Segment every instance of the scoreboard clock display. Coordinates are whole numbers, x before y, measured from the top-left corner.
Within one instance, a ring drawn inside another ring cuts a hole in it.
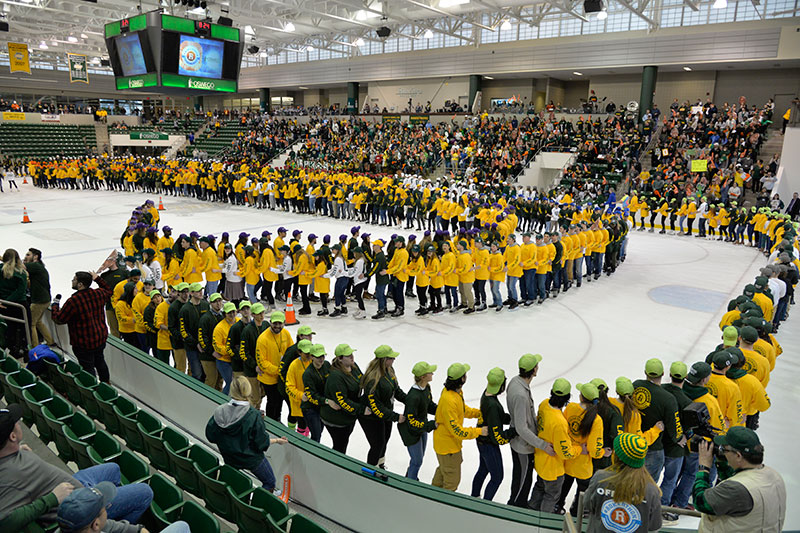
[[[209,36],[211,33],[211,23],[204,21],[195,21],[195,34],[203,36]]]

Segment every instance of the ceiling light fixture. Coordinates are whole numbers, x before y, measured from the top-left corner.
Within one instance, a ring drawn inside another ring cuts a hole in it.
[[[584,75],[582,73],[577,71],[573,71],[573,75],[580,76]]]
[[[295,25],[291,22],[287,22],[285,26],[284,25],[284,30],[288,32],[293,32],[296,30]]]
[[[308,90],[308,87],[302,86],[298,86],[298,89],[301,90]]]
[[[432,39],[434,35],[431,29],[427,29],[424,33],[423,37],[426,39]]]
[[[353,43],[355,46],[360,47],[364,46],[365,44],[365,43],[364,39],[359,37]]]
[[[508,31],[512,29],[512,26],[509,20],[504,20],[501,25],[500,28],[503,31]]]
[[[683,69],[683,70],[688,72],[693,70],[692,69],[692,68],[688,66],[684,66]]]
[[[467,4],[471,1],[469,0],[439,0],[439,8],[447,8]]]
[[[603,10],[603,11],[598,12],[597,17],[598,20],[605,20],[608,18],[608,14],[607,11]]]
[[[47,46],[46,42],[43,41],[39,43],[39,48],[43,50],[47,50],[48,48],[48,44]]]
[[[712,4],[713,9],[722,9],[727,8],[727,0],[714,0],[716,1]]]
[[[494,78],[490,76],[483,76],[483,79],[490,80],[494,80]]]
[[[316,49],[312,46],[308,46],[307,48],[306,46],[306,51],[309,52],[314,52],[315,50]]]
[[[75,36],[71,35],[67,37],[68,42],[73,43],[77,43],[78,41],[78,40]]]

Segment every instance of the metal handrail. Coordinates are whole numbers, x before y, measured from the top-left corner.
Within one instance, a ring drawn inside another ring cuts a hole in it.
[[[0,318],[1,318],[7,321],[24,324],[28,349],[32,348],[31,329],[28,320],[28,313],[26,307],[23,305],[18,303],[0,299],[0,304],[6,306],[17,307],[22,310],[22,319],[2,314],[2,310],[0,310]]]

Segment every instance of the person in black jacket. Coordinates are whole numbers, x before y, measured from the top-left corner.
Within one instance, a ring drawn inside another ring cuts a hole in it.
[[[392,366],[395,359],[399,354],[387,345],[382,345],[374,350],[375,357],[368,366],[361,380],[362,403],[366,406],[358,418],[370,445],[366,463],[384,468],[385,455],[393,424],[405,422],[405,415],[394,412],[393,405],[395,399],[405,404],[406,394],[399,386]]]
[[[248,470],[261,481],[264,488],[274,492],[276,481],[271,465],[263,454],[271,444],[284,444],[288,442],[286,437],[270,438],[260,413],[250,405],[248,399],[252,393],[249,381],[242,375],[233,380],[230,391],[231,401],[216,408],[206,427],[205,435],[209,442],[216,444],[225,463],[235,468]]]
[[[418,474],[422,464],[427,445],[427,434],[435,429],[438,424],[433,420],[428,420],[428,414],[435,416],[437,405],[433,400],[430,385],[437,367],[426,362],[419,362],[412,367],[415,383],[406,394],[404,415],[406,418],[405,422],[398,424],[398,429],[404,444],[408,450],[410,461],[405,476],[411,479],[418,480]]]
[[[346,455],[347,446],[359,414],[364,409],[359,395],[362,373],[354,360],[353,354],[354,350],[347,344],[340,344],[335,348],[334,357],[329,374],[324,387],[324,397],[327,401],[321,407],[320,416],[333,441],[333,449]]]
[[[320,412],[321,406],[325,404],[324,390],[326,381],[330,373],[331,364],[325,360],[326,352],[324,346],[320,344],[314,344],[311,349],[311,364],[304,372],[302,377],[304,390],[301,400],[301,410],[305,421],[310,431],[310,439],[320,443],[323,427]]]
[[[487,386],[480,401],[481,419],[477,427],[488,427],[488,435],[477,437],[477,444],[480,456],[480,466],[473,479],[471,496],[480,497],[482,488],[487,475],[491,476],[484,492],[484,499],[491,501],[498,489],[503,479],[503,464],[500,445],[508,444],[518,434],[514,428],[503,429],[504,424],[509,424],[511,420],[510,415],[505,412],[497,397],[505,391],[506,381],[505,372],[497,366],[489,371],[487,378]]]

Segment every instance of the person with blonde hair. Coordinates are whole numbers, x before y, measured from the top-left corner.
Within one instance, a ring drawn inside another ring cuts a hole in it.
[[[2,267],[0,275],[0,300],[7,300],[27,307],[27,299],[26,294],[28,282],[28,273],[16,250],[9,248],[2,255]],[[20,358],[27,353],[27,338],[24,325],[8,320],[7,345],[14,357]],[[15,306],[4,306],[2,313],[7,316],[22,319],[24,311]]]
[[[249,399],[252,393],[250,381],[242,375],[234,379],[230,387],[231,401],[216,408],[206,427],[205,434],[208,441],[216,444],[225,463],[235,468],[248,470],[262,482],[263,487],[270,491],[275,489],[276,480],[271,466],[264,453],[271,444],[287,444],[287,437],[271,438],[268,434],[260,413],[250,405]]]
[[[585,509],[589,514],[587,533],[596,533],[610,531],[658,531],[662,525],[661,502],[660,504],[661,491],[645,467],[648,444],[644,437],[630,433],[622,433],[614,439],[613,448],[612,465],[608,468],[596,472],[592,478],[586,491]]]
[[[394,360],[399,354],[387,345],[382,345],[374,350],[375,357],[369,364],[361,379],[360,385],[363,403],[365,408],[359,419],[370,446],[366,463],[383,467],[385,459],[385,455],[394,422],[402,423],[405,421],[405,415],[394,412],[393,408],[394,400],[405,403],[406,394],[399,386],[393,367]]]

